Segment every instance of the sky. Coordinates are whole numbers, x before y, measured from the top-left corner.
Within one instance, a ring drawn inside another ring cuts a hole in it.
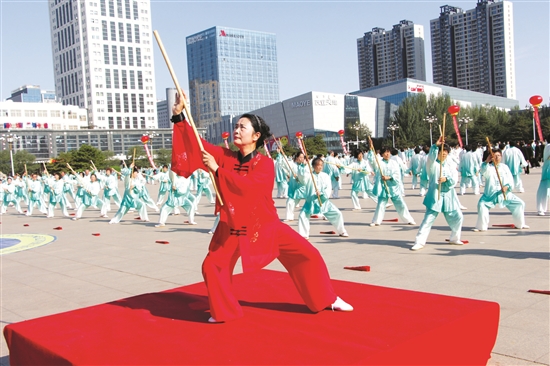
[[[466,10],[475,8],[477,0],[459,1],[448,0],[354,1],[308,1],[282,0],[260,1],[151,0],[152,29],[158,31],[182,89],[188,90],[185,37],[215,26],[229,27],[275,33],[277,41],[280,99],[284,100],[311,91],[343,94],[359,90],[356,40],[375,27],[390,29],[401,20],[406,19],[424,26],[427,81],[432,82],[431,55],[429,21],[439,16],[439,7],[445,5],[457,6]],[[39,85],[46,90],[54,90],[54,76],[47,0],[0,0],[0,101],[10,97],[12,91],[24,85]],[[547,104],[550,96],[550,25],[550,0],[513,0],[516,71],[516,89],[520,107],[526,106],[531,95],[541,95]],[[165,99],[165,89],[174,86],[165,63],[153,37],[154,56],[157,99]]]

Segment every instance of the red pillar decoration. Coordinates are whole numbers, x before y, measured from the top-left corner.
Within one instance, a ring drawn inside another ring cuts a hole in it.
[[[448,113],[452,115],[454,128],[457,135],[458,141],[461,148],[463,147],[463,144],[458,124],[456,117],[460,111],[460,107],[457,105],[451,105],[448,109]]]
[[[533,117],[535,120],[536,125],[539,138],[540,141],[544,141],[544,139],[540,122],[538,111],[538,107],[542,104],[543,99],[540,95],[535,95],[530,98],[529,101],[532,105],[534,109],[534,115]]]

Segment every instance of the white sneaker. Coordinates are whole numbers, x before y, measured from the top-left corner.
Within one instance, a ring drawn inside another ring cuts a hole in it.
[[[409,225],[416,225],[416,222],[412,221],[407,224]]]
[[[74,217],[70,220],[76,221],[79,219],[76,217]]]
[[[543,211],[539,211],[538,214],[538,216],[545,216],[545,213]]]
[[[524,225],[520,228],[523,229],[528,229],[531,228],[527,225]]]
[[[163,227],[166,225],[162,223],[158,223],[160,224],[156,224],[155,227],[159,228],[157,227]]]
[[[377,226],[378,226],[381,224],[373,223],[368,224],[372,227]]]
[[[471,230],[475,231],[473,232],[481,232],[486,231],[486,230],[475,228]]]
[[[190,222],[187,224],[192,225],[199,225],[195,222]]]
[[[218,321],[212,317],[211,316],[208,320],[209,323],[225,323],[222,321]]]
[[[464,245],[464,243],[462,241],[458,240],[456,241],[449,241],[449,244],[458,245]]]
[[[393,204],[393,203],[388,202],[385,207],[388,208],[394,205]]]
[[[460,209],[463,210],[467,210],[467,207],[466,207],[462,205],[460,205]]]
[[[349,234],[346,232],[344,232],[338,235],[341,237],[349,237]]]
[[[411,248],[411,250],[416,251],[424,248],[425,244],[417,243]]]
[[[353,311],[353,307],[349,304],[342,300],[341,298],[337,297],[336,301],[332,304],[331,305],[331,309],[334,311],[347,311],[345,312]]]

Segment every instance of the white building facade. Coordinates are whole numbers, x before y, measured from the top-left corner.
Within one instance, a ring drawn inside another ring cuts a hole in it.
[[[406,78],[412,78],[420,80],[426,80],[424,41],[424,29],[422,25],[415,24],[408,20],[403,20],[398,24],[394,25],[392,29],[387,31],[383,28],[374,28],[369,32],[365,33],[363,37],[357,40],[358,60],[360,90]]]
[[[474,9],[465,11],[460,8],[447,5],[441,7],[439,19],[430,20],[433,70],[433,83],[470,90],[512,99],[516,97],[514,49],[513,7],[511,1],[491,0],[478,0],[477,5]]]
[[[42,129],[67,130],[76,130],[88,127],[87,114],[86,109],[71,105],[63,105],[60,103],[53,103],[15,102],[8,100],[0,102],[0,130],[10,130],[13,132],[20,130],[38,130]]]
[[[58,101],[65,105],[72,105],[87,109],[89,128],[116,129],[157,128],[157,121],[153,53],[150,0],[50,0],[49,16],[51,28],[53,61],[55,78],[55,89]]]

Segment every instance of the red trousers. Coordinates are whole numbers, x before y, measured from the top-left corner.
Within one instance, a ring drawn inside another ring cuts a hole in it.
[[[279,247],[279,254],[278,259],[287,270],[305,303],[311,311],[316,312],[323,310],[336,300],[336,295],[332,286],[326,265],[318,250],[288,225],[282,223],[276,229],[276,241]],[[243,312],[238,300],[232,292],[232,278],[234,267],[240,255],[237,236],[229,236],[223,245],[211,246],[202,266],[203,275],[208,291],[211,316],[218,321],[229,321],[243,316]]]

